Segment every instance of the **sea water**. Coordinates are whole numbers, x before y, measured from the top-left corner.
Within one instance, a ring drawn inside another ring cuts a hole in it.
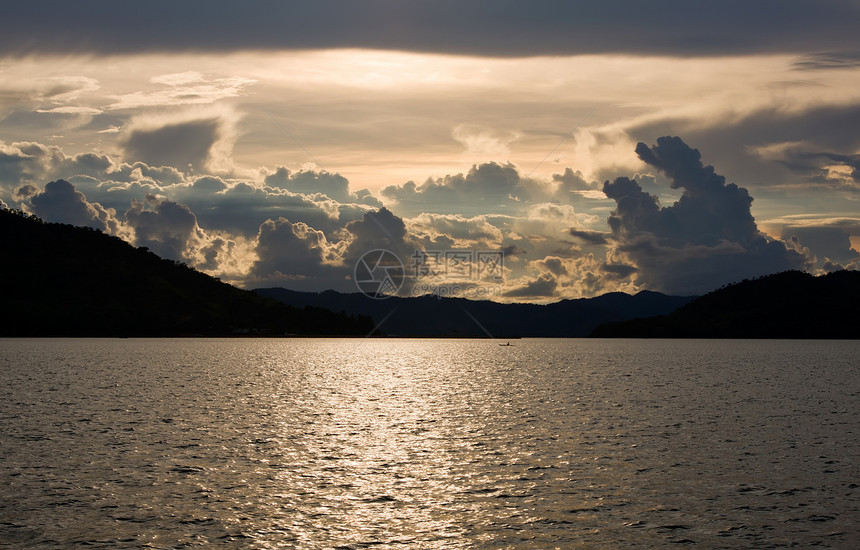
[[[14,548],[180,548],[207,545],[228,548],[660,548],[677,543],[700,548],[856,547],[860,538],[860,341],[516,340],[506,347],[493,340],[383,339],[34,339],[0,341],[0,546]]]

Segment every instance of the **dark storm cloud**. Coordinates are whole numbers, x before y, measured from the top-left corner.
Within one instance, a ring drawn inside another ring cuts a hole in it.
[[[789,153],[786,159],[779,162],[796,172],[806,172],[815,181],[825,183],[834,179],[827,174],[826,166],[842,166],[851,170],[849,177],[855,185],[860,185],[860,155],[850,155],[828,152],[821,152],[813,153],[801,152],[793,155]],[[841,183],[845,180],[837,180],[836,183]]]
[[[549,256],[541,260],[536,263],[554,275],[559,276],[567,275],[568,272],[561,258],[553,256]]]
[[[778,109],[764,109],[739,120],[729,119],[703,127],[690,120],[670,118],[652,121],[629,129],[630,137],[637,140],[652,139],[654,135],[679,134],[708,152],[708,156],[717,165],[725,167],[737,176],[742,176],[750,187],[780,185],[796,179],[796,175],[804,176],[814,183],[821,174],[809,157],[798,157],[790,150],[787,157],[764,158],[756,151],[757,147],[789,142],[806,143],[797,153],[829,152],[835,154],[850,154],[860,149],[860,104],[840,106],[830,106],[811,109],[800,112],[785,112]]]
[[[39,193],[39,189],[33,185],[28,184],[22,186],[15,191],[15,197],[20,200],[25,200]]]
[[[527,254],[526,250],[514,244],[510,244],[501,248],[500,251],[504,257],[509,257],[523,255]]]
[[[212,148],[219,139],[221,122],[216,118],[211,118],[164,125],[160,127],[149,129],[135,129],[120,143],[126,158],[156,166],[170,166],[182,169],[189,167],[199,170],[205,167],[209,160]]]
[[[399,255],[404,252],[413,252],[406,246],[407,231],[404,221],[386,208],[373,212],[366,212],[362,219],[349,222],[346,226],[346,230],[354,236],[344,256],[351,259],[359,257],[370,250],[379,249],[389,250]]]
[[[47,222],[63,223],[80,226],[112,231],[116,229],[116,221],[113,217],[112,212],[107,211],[98,203],[89,203],[84,194],[76,190],[74,185],[64,180],[58,180],[47,183],[43,192],[37,193],[33,186],[23,186],[18,193],[19,198],[29,199],[29,203],[25,203],[24,208]]]
[[[625,279],[637,271],[635,266],[624,264],[604,264],[600,266],[600,271],[610,278]]]
[[[299,290],[318,290],[322,288],[353,292],[357,289],[351,278],[357,261],[365,253],[380,249],[391,251],[405,262],[416,249],[407,240],[407,232],[403,220],[383,207],[379,211],[366,212],[362,219],[353,221],[347,224],[341,235],[345,240],[346,246],[342,247],[330,242],[324,233],[302,222],[293,222],[284,218],[269,219],[259,227],[256,251],[258,258],[251,269],[250,276],[256,286],[272,283]]]
[[[732,183],[726,184],[724,177],[716,173],[712,166],[703,166],[699,150],[690,148],[678,137],[662,137],[653,148],[639,142],[636,149],[640,159],[664,173],[673,188],[682,190],[683,194],[672,206],[662,206],[656,197],[644,191],[635,180],[621,177],[604,184],[604,193],[618,205],[608,219],[615,254],[627,260],[624,264],[635,266],[637,282],[650,289],[679,294],[691,294],[709,291],[721,285],[746,278],[787,270],[808,267],[810,260],[781,241],[772,241],[759,231],[750,211],[752,200],[747,190]]]
[[[808,248],[815,256],[817,261],[816,267],[829,271],[835,269],[835,266],[845,266],[860,267],[860,252],[852,246],[851,239],[860,235],[860,219],[851,217],[819,218],[812,216],[790,217],[768,221],[768,225],[785,240],[794,243],[800,248]]]
[[[135,230],[135,245],[146,247],[156,254],[164,258],[175,260],[185,259],[189,244],[200,232],[196,218],[188,206],[152,196],[148,196],[146,202],[133,200],[130,209],[125,212],[127,224]]]
[[[754,52],[838,51],[857,41],[856,24],[860,11],[856,3],[833,0],[726,0],[719,2],[612,0],[590,3],[553,0],[518,2],[513,0],[443,1],[429,2],[322,0],[291,2],[248,1],[239,10],[232,1],[184,1],[116,2],[112,0],[94,0],[84,4],[57,0],[17,2],[4,8],[0,24],[0,52],[23,54],[35,52],[91,52],[111,54],[162,51],[222,51],[244,49],[370,48],[500,56],[554,55],[613,52],[644,54],[706,55]]]
[[[252,276],[263,279],[275,276],[289,276],[297,279],[320,276],[324,271],[329,271],[333,268],[324,264],[327,256],[328,243],[324,234],[302,222],[291,222],[285,218],[269,219],[260,226],[256,250],[258,257],[251,270]]]
[[[828,260],[843,263],[849,263],[858,259],[858,252],[851,249],[850,235],[846,227],[832,226],[820,226],[818,227],[800,227],[786,228],[781,236],[785,239],[796,238],[801,245],[813,251],[821,262]],[[855,222],[854,231],[860,230]]]
[[[533,280],[529,281],[523,285],[503,293],[504,296],[514,298],[542,298],[555,297],[558,282],[552,274],[548,273],[544,273]]]
[[[603,232],[584,230],[572,229],[568,232],[574,237],[588,244],[595,245],[602,245],[607,244],[607,238],[608,234]]]

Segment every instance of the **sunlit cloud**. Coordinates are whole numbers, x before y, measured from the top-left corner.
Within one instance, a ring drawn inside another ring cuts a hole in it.
[[[0,39],[0,196],[5,204],[41,212],[49,219],[89,224],[244,286],[278,282],[307,290],[350,289],[349,265],[369,247],[389,246],[406,257],[418,250],[505,251],[507,279],[496,299],[545,301],[646,288],[691,293],[741,272],[741,260],[761,271],[791,267],[823,269],[852,265],[860,236],[851,220],[860,196],[860,72],[842,12],[829,4],[816,10],[789,5],[782,10],[808,22],[820,16],[835,21],[830,37],[807,29],[756,28],[727,7],[691,7],[679,1],[675,16],[697,23],[681,30],[642,4],[625,4],[625,10],[564,8],[542,18],[542,31],[503,20],[461,27],[476,15],[466,8],[460,19],[442,18],[436,24],[452,32],[428,35],[409,18],[410,9],[384,14],[372,33],[359,25],[379,6],[353,10],[348,26],[335,15],[323,32],[310,33],[320,7],[291,7],[305,24],[288,30],[266,18],[242,45],[229,33],[203,33],[189,22],[189,7],[179,4],[171,21],[154,21],[145,8],[119,6],[104,17],[131,13],[165,31],[157,48],[130,29],[124,42],[104,33],[58,51],[69,30],[46,23],[18,45]],[[736,207],[725,206],[734,189],[697,196],[694,185],[636,147],[657,142],[663,136],[680,136],[746,194]],[[238,29],[249,24],[248,10],[229,14],[214,4],[208,16]],[[591,25],[637,14],[629,27]],[[414,33],[392,35],[386,24],[396,20]],[[685,231],[679,234],[668,219],[683,214]],[[714,29],[717,21],[731,22],[732,36]],[[487,32],[486,25],[509,29],[503,36]],[[90,23],[70,18],[69,26],[83,30]],[[735,271],[725,268],[726,258],[740,259]],[[547,36],[565,37],[550,48]],[[441,13],[428,4],[427,17]],[[685,281],[674,271],[690,271]]]
[[[101,110],[89,107],[77,106],[62,106],[60,107],[56,107],[49,109],[38,109],[34,112],[41,113],[67,114],[86,115],[93,115],[101,113]]]
[[[208,81],[197,73],[182,73],[171,75],[164,75],[150,79],[151,83],[168,85],[166,89],[144,92],[135,92],[118,96],[115,102],[105,106],[106,110],[115,110],[134,109],[144,107],[159,107],[183,105],[208,105],[223,99],[236,97],[240,95],[244,88],[254,83],[252,79],[237,77],[218,78]]]

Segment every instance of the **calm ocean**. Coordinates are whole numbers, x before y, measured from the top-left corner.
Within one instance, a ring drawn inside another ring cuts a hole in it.
[[[678,542],[696,548],[858,547],[860,529],[860,341],[515,340],[508,348],[490,340],[274,339],[78,339],[0,340],[0,546],[14,548],[181,548],[206,545],[228,548],[533,549],[562,548],[662,548]]]

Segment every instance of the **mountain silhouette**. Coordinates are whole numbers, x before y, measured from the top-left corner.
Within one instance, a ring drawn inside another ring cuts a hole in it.
[[[591,336],[600,337],[696,338],[789,338],[793,339],[808,338],[855,339],[860,337],[860,271],[840,271],[816,277],[805,272],[789,271],[734,284],[709,293],[667,315],[605,324],[595,329]]]
[[[391,336],[420,337],[585,337],[598,325],[607,322],[666,314],[688,303],[693,298],[672,296],[646,291],[634,295],[611,293],[588,299],[567,300],[545,305],[516,303],[508,304],[448,297],[427,296],[404,298],[373,299],[360,293],[347,294],[331,291],[317,293],[295,291],[282,288],[261,288],[254,292],[296,307],[322,307],[348,314],[370,316],[379,326],[380,330]]]
[[[318,307],[295,308],[231,286],[178,262],[162,259],[145,249],[133,247],[124,241],[92,229],[48,223],[19,212],[0,209],[0,284],[5,291],[0,319],[0,336],[154,336],[264,334],[366,335],[374,329],[371,319],[335,313]]]

